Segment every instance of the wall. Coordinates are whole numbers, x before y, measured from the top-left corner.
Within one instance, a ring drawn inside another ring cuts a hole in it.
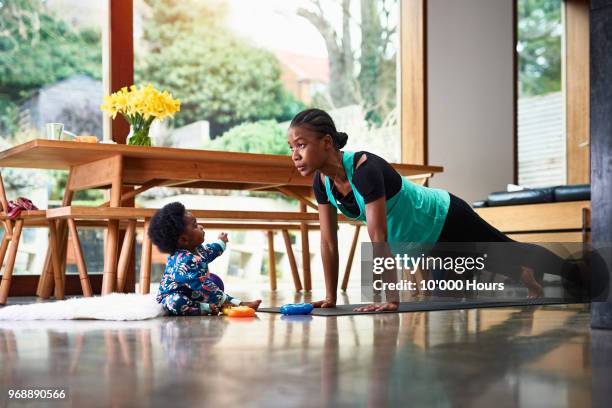
[[[446,189],[470,202],[485,198],[489,192],[505,190],[507,184],[513,182],[513,8],[513,2],[508,0],[428,0],[427,5],[427,26],[428,164],[444,166],[445,172],[431,179],[430,186]]]

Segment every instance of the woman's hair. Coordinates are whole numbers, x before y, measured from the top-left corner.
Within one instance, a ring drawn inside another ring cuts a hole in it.
[[[185,220],[186,212],[184,205],[179,202],[173,202],[164,206],[156,212],[151,219],[148,231],[148,235],[151,240],[161,252],[171,254],[176,252],[179,238],[186,228]]]
[[[348,137],[346,133],[337,131],[332,118],[328,113],[320,109],[313,108],[302,111],[295,116],[291,122],[290,127],[293,128],[298,128],[303,127],[319,133],[321,139],[326,135],[330,135],[337,149],[341,149],[346,145]]]

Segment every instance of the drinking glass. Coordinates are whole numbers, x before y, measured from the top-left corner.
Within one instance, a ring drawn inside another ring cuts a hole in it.
[[[63,133],[64,125],[63,123],[46,123],[46,138],[50,140],[61,140],[62,138]]]

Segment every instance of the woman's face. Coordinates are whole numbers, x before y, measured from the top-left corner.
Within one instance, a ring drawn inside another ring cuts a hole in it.
[[[291,156],[295,166],[302,176],[309,176],[322,167],[326,160],[330,151],[334,149],[331,136],[327,135],[323,138],[320,138],[318,133],[309,129],[301,127],[291,127],[288,132],[288,141],[289,147],[292,153]]]

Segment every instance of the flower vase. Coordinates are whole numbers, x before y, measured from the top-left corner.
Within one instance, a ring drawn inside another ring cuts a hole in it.
[[[138,126],[130,125],[130,132],[128,136],[128,145],[145,146],[150,146],[152,145],[150,136],[149,135],[150,126]]]

